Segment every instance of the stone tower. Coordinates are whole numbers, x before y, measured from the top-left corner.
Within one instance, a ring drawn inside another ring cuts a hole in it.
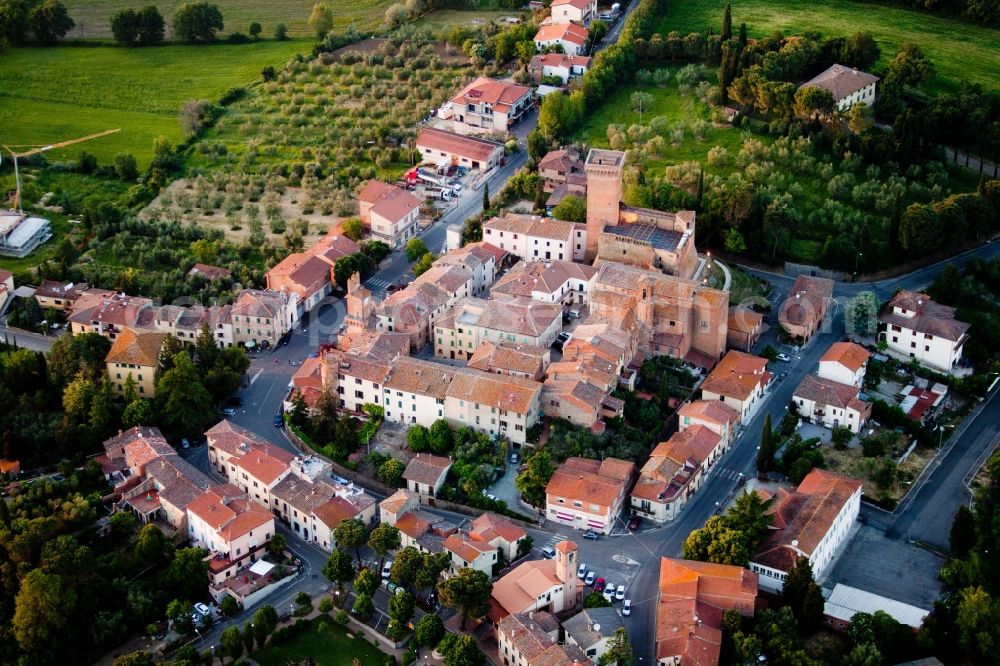
[[[576,544],[570,541],[561,541],[555,545],[556,555],[556,577],[564,583],[563,609],[573,608],[577,601],[578,579],[576,573],[578,565],[578,548]]]
[[[349,333],[359,333],[364,331],[369,318],[373,315],[374,307],[371,291],[362,285],[360,279],[360,274],[356,272],[349,278],[347,286],[347,294],[345,298],[347,313],[345,318]]]
[[[592,261],[597,255],[599,237],[606,225],[616,226],[619,222],[620,204],[622,197],[622,174],[625,158],[625,152],[599,149],[590,149],[585,164],[587,180],[587,211],[586,224],[587,232],[586,261]]]

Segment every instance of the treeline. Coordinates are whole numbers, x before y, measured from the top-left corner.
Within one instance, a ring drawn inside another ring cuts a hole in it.
[[[65,5],[58,0],[0,0],[0,51],[12,45],[19,45],[31,41],[47,45],[54,44],[64,37],[75,25]]]
[[[960,18],[966,18],[985,26],[993,26],[1000,25],[1000,5],[992,0],[862,0],[870,3],[903,7],[909,9]]]
[[[655,31],[658,19],[666,10],[667,0],[639,0],[639,4],[626,21],[618,41],[599,52],[593,59],[578,88],[567,97],[560,95],[547,95],[540,108],[538,130],[549,144],[563,142],[576,130],[583,118],[585,112],[597,108],[624,81],[631,80],[637,66],[636,47],[637,41],[647,39]]]

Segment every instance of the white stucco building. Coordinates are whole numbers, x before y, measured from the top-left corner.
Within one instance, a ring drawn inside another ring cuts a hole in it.
[[[955,318],[955,308],[935,303],[927,294],[901,290],[883,309],[879,316],[879,338],[887,343],[889,350],[895,354],[910,358],[937,371],[949,372],[955,368],[961,358],[964,344],[968,338],[970,325]]]
[[[769,511],[772,518],[771,532],[752,557],[749,566],[750,570],[758,574],[760,586],[772,592],[780,592],[788,572],[798,557],[808,557],[816,578],[823,575],[832,564],[838,548],[848,536],[859,514],[862,489],[862,482],[828,471],[814,468],[793,492],[779,487]]]
[[[805,83],[801,87],[815,86],[830,92],[838,111],[846,111],[856,103],[862,103],[869,106],[874,105],[876,85],[880,78],[871,74],[838,64],[834,64],[820,74]]]

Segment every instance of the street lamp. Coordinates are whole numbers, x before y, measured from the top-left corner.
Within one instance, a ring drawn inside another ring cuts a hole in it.
[[[943,433],[945,428],[953,428],[956,426],[953,424],[938,424],[939,437],[939,441],[938,446],[936,450],[939,451],[942,445],[943,441]]]

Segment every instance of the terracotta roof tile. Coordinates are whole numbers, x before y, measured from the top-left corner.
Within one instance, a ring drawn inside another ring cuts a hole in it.
[[[701,386],[702,390],[741,400],[747,399],[753,392],[758,385],[766,385],[772,375],[765,368],[768,360],[731,349],[723,358],[703,382]]]
[[[891,325],[895,325],[956,342],[966,335],[970,327],[968,323],[955,319],[955,308],[936,303],[926,294],[902,290],[886,305],[879,317],[879,321]],[[893,313],[894,306],[913,313],[909,316]]]
[[[833,64],[823,72],[805,83],[800,87],[814,86],[828,91],[832,94],[834,101],[838,102],[880,80],[877,76],[852,68],[837,64]]]
[[[575,44],[579,46],[585,45],[589,36],[589,31],[582,27],[572,23],[562,23],[558,24],[550,24],[541,26],[534,38],[535,43],[555,41],[563,41]]]
[[[479,138],[462,135],[433,128],[422,128],[415,143],[418,150],[425,148],[432,150],[466,157],[471,160],[486,163],[498,151],[503,151],[503,144]]]
[[[418,453],[409,462],[403,474],[404,479],[433,487],[437,485],[442,476],[446,475],[452,464],[452,459],[427,453]]]
[[[853,372],[855,372],[863,367],[866,363],[870,355],[864,347],[852,342],[836,342],[827,350],[821,358],[819,362],[835,362],[843,365]]]

